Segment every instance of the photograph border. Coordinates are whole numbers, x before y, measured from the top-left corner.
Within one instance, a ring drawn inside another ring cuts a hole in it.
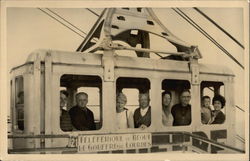
[[[192,154],[152,154],[92,154],[40,154],[8,154],[7,149],[8,149],[7,128],[7,107],[9,107],[9,86],[8,82],[9,78],[9,72],[7,68],[7,8],[12,7],[32,7],[65,8],[99,8],[122,7],[150,7],[155,8],[178,7],[212,7],[217,8],[222,7],[226,8],[235,7],[243,8],[244,24],[244,43],[245,49],[244,53],[245,59],[244,58],[245,70],[245,89],[244,93],[245,101],[245,106],[249,107],[249,5],[248,1],[239,0],[237,1],[199,1],[178,1],[174,0],[168,1],[152,1],[148,0],[144,1],[97,1],[99,0],[91,1],[31,1],[12,1],[4,0],[0,2],[1,8],[1,39],[0,50],[1,48],[0,67],[1,71],[0,80],[1,89],[0,92],[0,111],[1,115],[0,120],[1,124],[0,137],[1,142],[0,151],[0,160],[66,160],[117,160],[121,161],[130,160],[160,161],[177,160],[229,160],[237,160],[241,161],[245,160],[249,160],[249,109],[250,108],[245,108],[245,138],[246,154],[200,154],[196,155]]]

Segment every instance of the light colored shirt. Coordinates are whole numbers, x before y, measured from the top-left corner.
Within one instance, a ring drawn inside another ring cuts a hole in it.
[[[149,108],[149,106],[145,108],[144,109],[140,108],[140,113],[143,118],[144,114],[145,116]]]
[[[207,124],[211,121],[212,117],[211,112],[211,108],[202,107],[201,110],[201,120],[203,124]]]
[[[172,115],[170,111],[167,115],[163,110],[162,112],[162,122],[164,126],[173,126],[173,120],[174,120]]]
[[[125,110],[116,114],[117,124],[118,129],[122,129],[131,128],[135,127],[133,125],[133,116],[132,112],[128,110]]]

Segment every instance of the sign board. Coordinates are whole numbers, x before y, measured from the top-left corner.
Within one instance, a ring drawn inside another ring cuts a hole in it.
[[[80,134],[78,137],[78,152],[87,152],[106,151],[120,150],[133,149],[137,149],[150,148],[152,145],[152,137],[151,133],[141,133],[137,134],[120,134],[100,135],[86,135]]]

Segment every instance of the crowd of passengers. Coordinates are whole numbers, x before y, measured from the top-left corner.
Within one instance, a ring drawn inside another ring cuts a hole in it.
[[[64,90],[60,92],[60,107],[61,111],[60,118],[60,126],[63,131],[82,130],[96,130],[96,126],[94,120],[94,115],[92,111],[87,107],[88,99],[87,93],[81,92],[77,93],[75,97],[76,99],[76,104],[68,111],[63,108],[67,105],[68,97],[68,92]],[[143,93],[139,93],[139,107],[133,112],[126,108],[127,98],[124,93],[121,92],[116,95],[116,117],[118,129],[135,128],[139,128],[144,129],[150,126],[151,122],[151,114],[150,97],[148,92]],[[162,94],[162,121],[163,125],[168,126],[176,126],[191,125],[191,107],[190,102],[191,98],[191,94],[189,90],[183,90],[180,94],[180,103],[173,105],[173,107],[170,106],[172,99],[172,94],[168,91],[164,91]],[[220,95],[215,95],[212,100],[213,109],[212,111],[211,104],[211,98],[208,96],[203,96],[201,100],[202,103],[201,108],[201,120],[203,124],[222,124],[225,120],[225,114],[221,111],[224,107],[226,102],[224,97]]]

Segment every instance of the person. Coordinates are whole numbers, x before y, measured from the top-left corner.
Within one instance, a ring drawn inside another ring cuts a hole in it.
[[[117,112],[116,116],[118,129],[134,128],[133,119],[133,115],[131,111],[129,111],[126,107],[125,109],[126,102],[127,104],[127,99],[125,95],[121,92],[117,94],[116,101],[116,112]]]
[[[180,103],[173,106],[171,110],[171,112],[173,116],[174,120],[173,122],[173,126],[174,126],[191,125],[191,105],[189,103],[191,99],[191,95],[190,91],[185,89],[185,90],[182,91],[180,95]]]
[[[212,102],[214,109],[212,112],[212,118],[210,122],[210,124],[220,124],[224,123],[225,119],[225,115],[224,114],[221,110],[224,108],[226,101],[224,97],[220,95],[215,95],[212,100]]]
[[[67,106],[68,98],[68,92],[64,90],[61,90],[60,93],[60,128],[64,131],[71,131],[73,130],[73,126],[72,125],[70,116],[67,110],[65,109],[63,109]]]
[[[139,96],[139,107],[135,110],[133,118],[134,118],[134,126],[135,128],[139,128],[144,129],[150,126],[151,122],[151,107],[149,105],[150,100],[149,95],[149,93],[147,92],[145,93],[140,93]]]
[[[212,111],[210,105],[211,100],[209,96],[203,96],[201,100],[202,100],[201,113],[201,118],[202,124],[208,124],[211,119],[211,113]]]
[[[17,121],[18,129],[20,130],[24,130],[24,91],[20,91],[18,94],[18,101],[16,105],[17,107]]]
[[[162,122],[164,126],[172,126],[173,124],[173,117],[171,113],[171,109],[170,105],[172,97],[171,92],[167,91],[164,91],[162,94]]]
[[[22,91],[21,90],[18,94],[18,103],[16,104],[24,104],[24,92]]]
[[[80,92],[75,95],[77,105],[73,107],[69,110],[69,112],[71,119],[73,125],[76,130],[82,130],[80,131],[87,130],[96,130],[96,127],[94,121],[94,116],[93,112],[89,109],[88,109],[86,105],[87,105],[88,101],[88,97],[87,93],[83,92]]]

